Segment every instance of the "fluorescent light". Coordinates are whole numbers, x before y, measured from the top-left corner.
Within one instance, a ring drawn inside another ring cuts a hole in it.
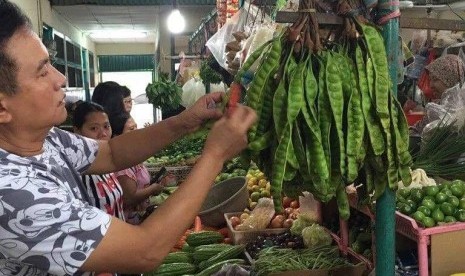
[[[167,25],[168,29],[171,33],[175,33],[175,34],[183,32],[185,28],[185,20],[184,18],[178,9],[174,9],[170,14],[167,19]]]
[[[91,39],[92,38],[99,39],[114,39],[133,38],[143,38],[147,36],[147,32],[143,31],[127,30],[100,30],[96,31],[92,31],[90,34]]]

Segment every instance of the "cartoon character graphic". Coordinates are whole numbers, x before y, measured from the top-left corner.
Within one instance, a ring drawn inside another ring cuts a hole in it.
[[[31,276],[46,275],[46,273],[38,270],[38,269],[30,266],[26,266],[14,260],[10,259],[0,259],[0,275],[5,275],[26,276]]]
[[[61,226],[61,231],[66,233],[70,233],[74,231],[91,231],[100,228],[100,233],[103,235],[109,227],[111,217],[106,216],[107,221],[102,224],[101,218],[102,220],[101,211],[95,208],[89,206],[87,207],[82,207],[78,214],[81,220],[75,220],[69,221],[65,223]]]
[[[54,261],[63,269],[65,274],[72,275],[78,270],[92,250],[93,250],[92,245],[95,241],[91,240],[81,241],[72,236],[67,235],[64,240],[61,247],[55,247],[52,251],[52,256]]]
[[[28,208],[18,211],[15,218],[10,219],[8,224],[12,231],[20,235],[24,235],[28,238],[32,238],[36,237],[41,233],[51,228],[54,224],[69,220],[71,213],[71,204],[64,204],[60,206],[49,204],[37,204]]]

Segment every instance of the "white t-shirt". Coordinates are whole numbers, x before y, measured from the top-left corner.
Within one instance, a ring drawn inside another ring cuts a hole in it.
[[[33,157],[22,157],[12,154],[0,149],[0,275],[22,275],[26,276],[47,275],[89,275],[78,270],[87,259],[102,239],[110,225],[111,217],[103,211],[89,204],[89,200],[82,183],[80,174],[86,170],[95,159],[98,149],[98,145],[96,141],[61,130],[57,128],[53,128],[47,137],[43,147],[43,153]]]

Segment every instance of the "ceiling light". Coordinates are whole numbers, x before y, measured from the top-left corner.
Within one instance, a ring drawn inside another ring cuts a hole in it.
[[[90,37],[96,39],[121,39],[128,38],[126,39],[133,38],[142,38],[147,37],[147,32],[143,31],[127,30],[101,30],[97,31],[93,31],[90,33]]]
[[[184,18],[178,9],[173,9],[167,19],[167,25],[169,32],[177,34],[183,32],[185,28],[185,20]]]

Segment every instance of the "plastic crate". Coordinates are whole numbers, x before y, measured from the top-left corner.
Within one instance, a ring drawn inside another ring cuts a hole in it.
[[[262,235],[279,234],[283,233],[289,229],[287,228],[270,228],[259,230],[242,231],[238,231],[234,230],[230,222],[230,218],[233,216],[239,216],[243,213],[239,212],[234,213],[225,213],[224,216],[227,223],[228,230],[229,232],[229,236],[234,244],[245,244],[251,241]]]
[[[429,274],[428,266],[429,262],[428,257],[428,246],[431,241],[431,236],[436,234],[440,234],[457,231],[465,230],[465,223],[452,223],[434,227],[426,228],[421,227],[414,219],[397,211],[396,212],[396,231],[401,234],[417,242],[418,257],[419,269],[419,276],[428,276]]]

